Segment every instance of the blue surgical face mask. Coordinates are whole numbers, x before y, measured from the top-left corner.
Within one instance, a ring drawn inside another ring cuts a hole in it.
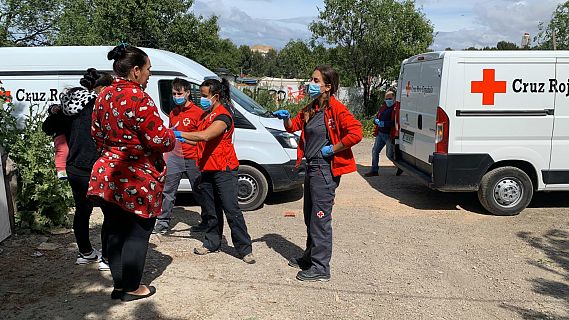
[[[309,84],[308,91],[309,95],[311,99],[314,99],[321,95],[321,89],[320,85],[312,82]]]
[[[204,110],[209,110],[212,106],[211,100],[205,97],[201,97],[200,100],[200,107]]]
[[[385,99],[385,104],[386,102],[387,107],[392,107],[394,104],[394,100],[392,99]]]
[[[186,101],[186,99],[183,95],[182,97],[173,97],[173,100],[176,105],[181,106],[185,105]]]

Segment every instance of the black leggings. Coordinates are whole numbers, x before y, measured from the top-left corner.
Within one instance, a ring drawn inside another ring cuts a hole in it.
[[[86,197],[90,178],[89,176],[74,175],[68,172],[68,180],[71,187],[75,205],[75,211],[73,223],[73,227],[74,233],[79,250],[83,254],[89,254],[93,249],[92,245],[89,238],[89,223],[93,208],[93,202]],[[104,258],[107,258],[106,245],[106,232],[103,226],[101,232],[102,254]]]
[[[114,284],[114,288],[118,289],[122,289],[126,292],[134,291],[138,289],[142,278],[150,236],[157,218],[142,218],[135,214],[128,212],[113,204],[106,203],[101,207],[105,217],[104,222],[104,227],[107,231],[108,237],[107,244],[107,248],[109,263]]]

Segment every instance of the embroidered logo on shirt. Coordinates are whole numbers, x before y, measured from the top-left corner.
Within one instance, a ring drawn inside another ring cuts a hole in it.
[[[184,126],[189,126],[191,122],[191,119],[187,118],[184,118],[183,122]]]
[[[328,121],[328,125],[331,129],[335,130],[336,129],[336,125],[334,120],[331,117]]]
[[[321,217],[322,219],[325,215],[323,211],[319,211],[316,215],[317,215],[317,217],[321,219]]]

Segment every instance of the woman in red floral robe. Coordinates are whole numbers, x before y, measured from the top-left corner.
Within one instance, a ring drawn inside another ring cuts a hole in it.
[[[172,150],[175,145],[175,136],[172,130],[164,126],[154,102],[144,90],[148,82],[151,64],[147,55],[141,50],[135,47],[121,44],[108,53],[108,60],[114,60],[113,69],[118,78],[98,96],[93,113],[92,134],[101,155],[93,167],[87,196],[100,202],[105,218],[104,222],[108,235],[108,245],[109,263],[114,283],[112,298],[128,301],[149,297],[157,291],[154,287],[140,284],[145,262],[149,238],[155,223],[156,216],[160,214],[166,167],[162,154]]]

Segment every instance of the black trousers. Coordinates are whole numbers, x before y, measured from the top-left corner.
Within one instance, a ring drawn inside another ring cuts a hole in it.
[[[90,253],[93,249],[92,245],[89,238],[89,223],[93,208],[93,202],[86,198],[90,176],[76,175],[68,171],[68,180],[71,187],[75,205],[75,211],[73,223],[73,228],[77,244],[80,252],[84,254]],[[102,256],[107,259],[106,244],[106,231],[104,227],[101,230]]]
[[[307,229],[307,234],[306,249],[302,258],[304,262],[311,264],[311,268],[318,273],[330,274],[330,262],[332,254],[332,210],[335,197],[335,191],[340,182],[340,177],[333,177],[330,165],[326,160],[318,159],[307,164],[307,170],[304,183],[304,203],[303,208],[305,224]]]
[[[225,213],[231,233],[233,244],[239,254],[244,256],[252,252],[252,243],[250,235],[248,233],[244,217],[238,203],[237,174],[237,170],[232,171],[208,171],[202,173],[201,189],[203,197],[202,203],[208,226],[205,236],[204,246],[209,250],[214,251],[220,249],[223,230],[223,211]]]
[[[104,225],[108,235],[107,248],[109,263],[114,284],[114,288],[118,289],[122,289],[126,292],[134,291],[138,289],[143,274],[149,240],[156,218],[143,218],[133,213],[128,212],[113,204],[107,203],[101,206],[105,216]]]

